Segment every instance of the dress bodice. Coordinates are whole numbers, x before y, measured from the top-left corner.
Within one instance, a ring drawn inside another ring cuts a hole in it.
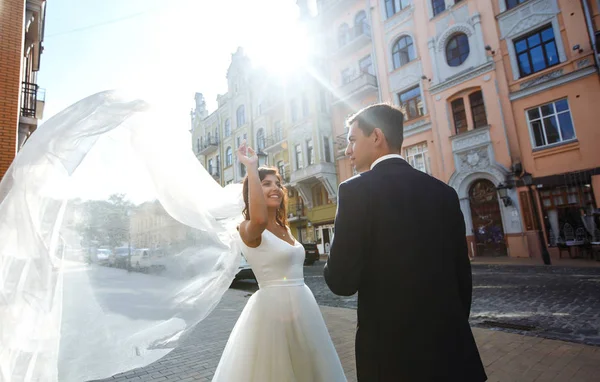
[[[261,237],[261,243],[258,247],[254,248],[249,247],[242,242],[243,253],[251,267],[258,282],[261,288],[272,286],[284,286],[303,285],[303,266],[305,258],[305,251],[303,245],[294,239],[294,244],[292,245],[278,237],[268,230],[264,230]]]

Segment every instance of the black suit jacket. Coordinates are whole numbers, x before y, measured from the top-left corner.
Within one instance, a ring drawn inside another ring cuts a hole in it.
[[[358,325],[356,339],[357,374],[360,381],[442,381],[481,382],[487,379],[468,321],[471,304],[472,287],[471,270],[465,235],[465,226],[457,195],[452,188],[430,176],[414,169],[401,158],[383,160],[372,170],[356,176],[340,184],[334,238],[324,273],[327,284],[335,294],[348,296],[358,292]]]

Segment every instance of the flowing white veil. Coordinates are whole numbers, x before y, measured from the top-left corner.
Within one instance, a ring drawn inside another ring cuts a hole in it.
[[[0,380],[5,382],[28,381],[82,381],[109,377],[119,372],[146,365],[165,355],[201,320],[210,313],[230,285],[238,269],[240,258],[236,227],[242,218],[241,184],[221,188],[193,155],[188,131],[171,126],[169,114],[154,109],[146,102],[125,97],[113,90],[88,97],[66,109],[42,125],[27,141],[0,184]]]

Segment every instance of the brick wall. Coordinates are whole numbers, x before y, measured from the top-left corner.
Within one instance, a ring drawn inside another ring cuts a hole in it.
[[[2,178],[16,155],[17,147],[17,138],[19,115],[20,79],[23,50],[25,0],[0,0],[0,179]]]

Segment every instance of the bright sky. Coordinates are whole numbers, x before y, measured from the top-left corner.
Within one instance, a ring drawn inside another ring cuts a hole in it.
[[[190,127],[189,111],[193,106],[193,98],[196,91],[203,93],[211,111],[216,108],[216,96],[227,91],[226,73],[232,54],[241,45],[254,62],[282,67],[282,59],[289,59],[289,52],[298,33],[296,21],[298,11],[294,0],[230,0],[226,1],[184,0],[49,0],[48,4],[44,47],[38,81],[41,87],[46,89],[45,120],[76,101],[97,92],[114,88],[131,88],[142,93],[155,92],[168,97],[175,110],[173,123],[186,129]]]
[[[297,22],[298,10],[295,0],[231,0],[225,1],[187,0],[49,0],[47,11],[44,49],[38,80],[39,85],[46,90],[45,120],[81,99],[101,91],[112,89],[129,89],[155,100],[157,93],[172,111],[173,128],[185,135],[190,128],[190,111],[194,104],[194,92],[203,92],[210,111],[216,109],[216,96],[227,91],[226,73],[233,53],[241,46],[255,63],[279,72],[283,69],[298,65],[306,55],[308,47]],[[110,142],[96,146],[77,171],[70,191],[79,196],[98,198],[127,189],[128,196],[143,199],[144,190],[151,192],[146,173],[131,171],[119,165],[132,160],[122,156],[130,151],[121,143],[111,146]],[[185,138],[180,145],[189,145]],[[58,184],[60,190],[65,186]]]

